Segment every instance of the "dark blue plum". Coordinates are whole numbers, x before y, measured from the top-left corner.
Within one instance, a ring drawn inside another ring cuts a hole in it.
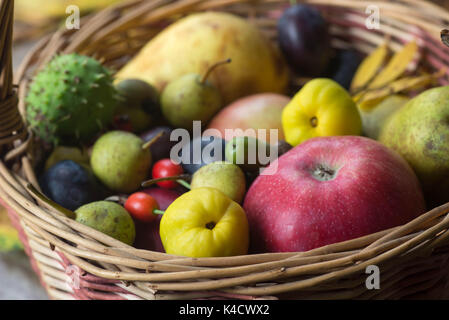
[[[333,79],[343,87],[348,90],[349,90],[352,80],[363,58],[359,53],[353,50],[339,50],[331,62],[330,65],[329,77]]]
[[[226,141],[218,137],[210,136],[205,136],[203,137],[199,137],[192,140],[188,143],[184,145],[180,151],[179,155],[181,159],[181,163],[184,170],[188,173],[192,174],[202,167],[213,162],[218,161],[225,161],[225,153]],[[196,157],[194,157],[194,151],[200,151],[195,153]]]
[[[305,77],[316,77],[321,75],[326,69],[332,55],[331,38],[328,29],[328,24],[319,11],[315,8],[307,5],[297,4],[285,10],[278,22],[278,41],[281,50],[291,68],[299,75]]]
[[[71,160],[65,160],[56,163],[45,172],[41,177],[39,182],[43,192],[46,196],[65,208],[73,211],[77,209],[81,206],[92,202],[100,200],[103,195],[102,185],[101,187],[96,179],[90,171],[79,164]]]
[[[150,150],[152,157],[152,162],[155,163],[159,160],[170,157],[170,152],[172,147],[177,144],[177,141],[171,141],[170,137],[173,129],[167,126],[158,126],[154,128],[142,134],[141,133],[141,138],[146,142],[150,141],[158,135],[162,133],[162,135],[151,145]]]

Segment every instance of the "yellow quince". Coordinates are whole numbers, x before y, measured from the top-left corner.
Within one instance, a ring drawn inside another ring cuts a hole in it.
[[[286,141],[291,145],[296,146],[310,138],[322,136],[361,135],[362,131],[362,123],[360,114],[354,101],[346,90],[333,80],[325,78],[316,78],[306,83],[301,89],[284,109],[282,115],[282,123]]]

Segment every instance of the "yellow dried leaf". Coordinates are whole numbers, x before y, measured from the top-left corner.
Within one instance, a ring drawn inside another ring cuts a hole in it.
[[[363,92],[360,92],[356,94],[352,97],[354,102],[356,103],[360,103],[359,102],[363,97],[366,93],[366,91],[361,91]]]
[[[365,88],[368,84],[380,70],[384,64],[389,52],[388,45],[387,41],[381,45],[363,60],[357,70],[351,83],[350,90],[351,93],[355,93]]]
[[[372,110],[375,106],[379,105],[383,100],[387,98],[388,97],[380,97],[380,98],[368,100],[360,101],[362,102],[358,103],[359,108],[364,111]]]
[[[418,51],[418,46],[414,40],[405,45],[402,49],[395,53],[386,66],[373,80],[368,86],[368,89],[374,89],[383,87],[394,81],[402,75],[406,70],[409,65],[414,59]]]
[[[424,75],[415,77],[405,77],[395,81],[381,88],[377,89],[369,90],[359,96],[357,101],[361,109],[368,110],[374,106],[382,99],[393,94],[404,91],[409,90],[416,89],[420,89],[432,83],[436,79],[442,76],[446,71],[442,70],[436,73]]]

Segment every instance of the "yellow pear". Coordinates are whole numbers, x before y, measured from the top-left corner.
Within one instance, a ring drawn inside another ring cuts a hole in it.
[[[192,14],[179,20],[162,31],[154,38],[126,65],[116,75],[117,81],[128,78],[138,78],[154,85],[161,91],[168,83],[189,73],[204,74],[211,65],[226,59],[232,59],[232,63],[217,69],[210,75],[209,80],[213,85],[219,89],[225,104],[229,103],[241,97],[261,92],[285,93],[288,82],[288,70],[284,60],[277,47],[270,42],[260,31],[257,27],[246,20],[235,15],[219,12],[207,12]]]

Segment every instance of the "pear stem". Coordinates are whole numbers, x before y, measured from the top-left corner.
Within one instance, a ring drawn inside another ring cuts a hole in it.
[[[209,68],[206,72],[201,79],[200,83],[204,85],[204,84],[207,80],[211,73],[218,67],[222,65],[231,63],[232,60],[229,57],[229,59],[222,61],[218,62],[214,64],[210,67]]]
[[[144,150],[148,149],[156,142],[157,142],[158,139],[161,138],[164,133],[165,132],[161,132],[159,133],[154,137],[150,140],[142,145],[142,149]]]
[[[185,181],[180,179],[179,179],[175,181],[186,188],[186,189],[191,190],[191,185]]]
[[[164,181],[170,181],[174,180],[178,182],[179,183],[178,179],[179,180],[183,181],[185,184],[184,186],[188,185],[190,190],[190,185],[185,181],[184,180],[190,179],[191,176],[187,174],[183,174],[181,175],[161,178],[148,180],[143,182],[141,185],[143,187],[148,187],[159,182]]]

